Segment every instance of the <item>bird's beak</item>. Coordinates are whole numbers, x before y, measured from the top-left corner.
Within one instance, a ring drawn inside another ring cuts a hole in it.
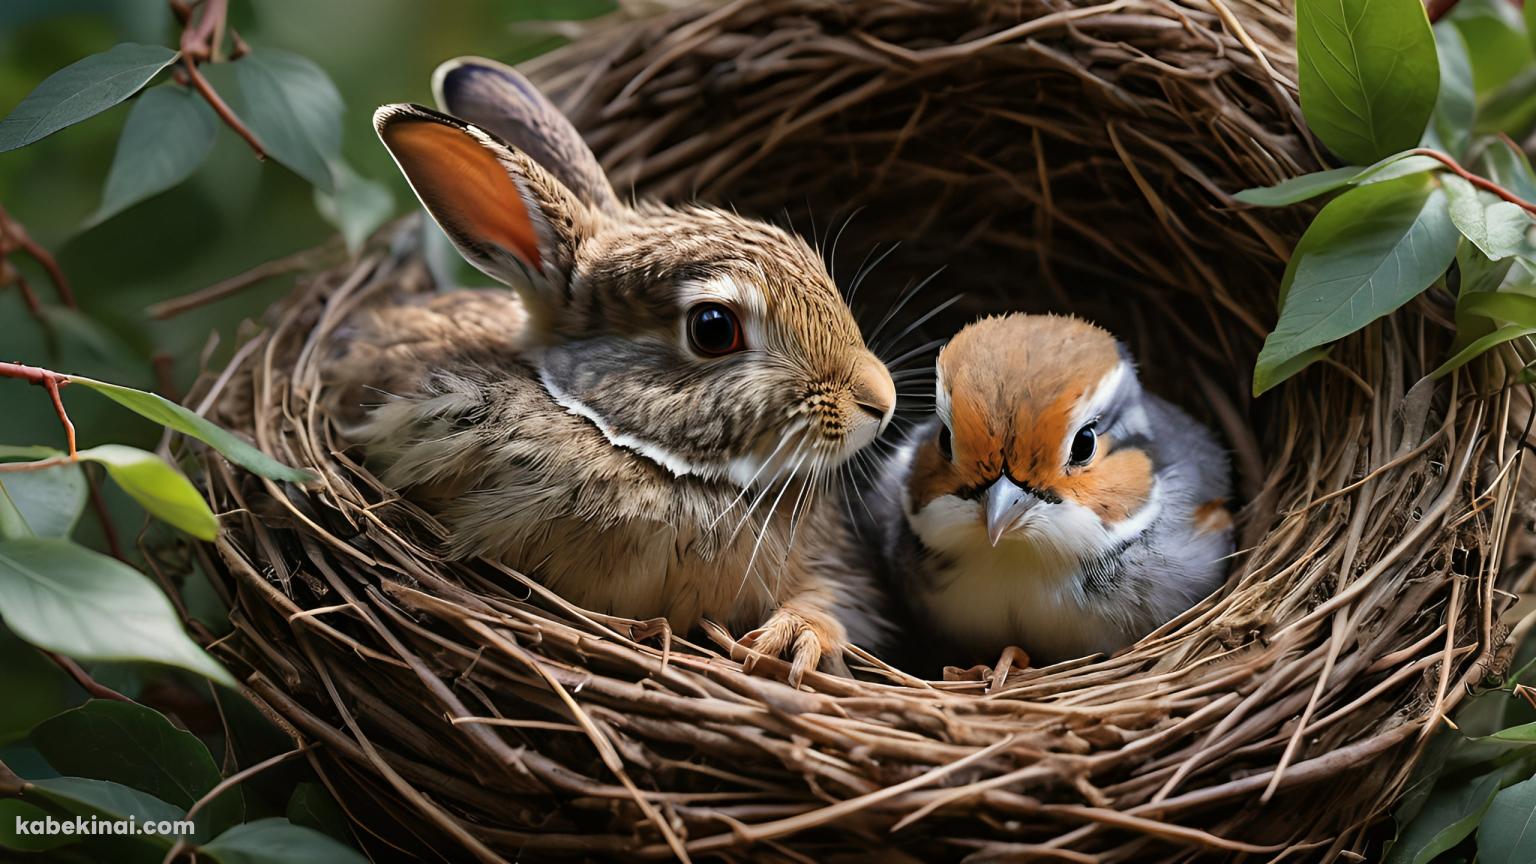
[[[1039,502],[1039,498],[1019,486],[1004,474],[987,489],[985,494],[987,527],[990,542],[995,547],[1006,532],[1017,524],[1020,519]]]

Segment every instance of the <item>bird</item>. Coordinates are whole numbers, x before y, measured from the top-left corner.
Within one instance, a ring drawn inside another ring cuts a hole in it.
[[[938,644],[962,658],[984,662],[1013,645],[1038,664],[1118,651],[1186,610],[1219,587],[1233,543],[1228,458],[1211,432],[1178,407],[1142,389],[1130,351],[1106,330],[1073,316],[1012,313],[980,319],[957,332],[936,358],[935,414],[917,424],[880,465],[862,527],[886,583],[915,624],[938,640],[916,637],[913,644]]]
[[[815,667],[846,673],[841,657],[848,643],[871,647],[883,636],[878,591],[841,551],[850,541],[829,481],[847,459],[880,435],[892,419],[896,395],[891,373],[864,343],[859,327],[815,250],[798,235],[717,207],[621,201],[592,151],[556,107],[515,69],[482,58],[461,58],[441,66],[433,84],[441,111],[405,103],[379,109],[375,129],[427,212],[466,260],[504,286],[397,298],[381,291],[356,304],[336,332],[324,383],[331,415],[383,484],[427,510],[444,525],[447,557],[492,559],[533,578],[565,600],[591,612],[642,620],[664,619],[675,632],[689,632],[710,621],[737,633],[751,657],[788,655],[792,684]]]

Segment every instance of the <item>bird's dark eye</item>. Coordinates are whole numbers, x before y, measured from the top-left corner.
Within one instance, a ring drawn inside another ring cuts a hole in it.
[[[706,356],[720,356],[741,350],[745,347],[741,327],[734,312],[720,303],[708,302],[698,304],[690,309],[688,319],[688,336],[693,349]]]
[[[1069,458],[1070,463],[1074,465],[1083,465],[1090,461],[1096,453],[1097,439],[1095,426],[1091,423],[1079,429],[1072,440]]]
[[[953,461],[952,440],[951,431],[947,425],[941,423],[937,439],[937,445],[940,452],[945,460]]]

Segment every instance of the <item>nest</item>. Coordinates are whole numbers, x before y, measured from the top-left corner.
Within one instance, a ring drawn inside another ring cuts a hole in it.
[[[314,275],[195,397],[212,418],[323,478],[311,489],[278,486],[207,457],[204,482],[226,525],[218,544],[196,551],[231,610],[234,632],[211,647],[296,742],[348,811],[366,848],[384,858],[503,861],[565,856],[755,860],[978,860],[1143,861],[1250,856],[1329,861],[1379,848],[1375,827],[1400,795],[1426,738],[1469,688],[1498,673],[1507,638],[1498,620],[1512,578],[1499,572],[1519,471],[1506,430],[1510,397],[1477,395],[1471,375],[1413,388],[1450,345],[1450,296],[1432,293],[1337,347],[1329,359],[1260,401],[1247,397],[1251,365],[1275,310],[1277,275],[1307,213],[1244,210],[1229,193],[1317,168],[1322,160],[1300,124],[1287,4],[1262,0],[901,0],[740,0],[599,30],[531,69],[582,129],[620,187],[660,198],[717,200],[819,234],[841,225],[843,255],[899,247],[862,290],[877,313],[906,280],[947,265],[942,282],[967,293],[939,334],[984,309],[1065,309],[1092,317],[1128,339],[1157,388],[1220,428],[1233,449],[1242,499],[1239,551],[1224,589],[1122,654],[1040,668],[977,668],[923,681],[867,656],[856,681],[815,673],[796,691],[774,661],[745,674],[720,633],[682,634],[576,609],[517,572],[436,555],[443,528],[375,480],[317,407],[323,346],[350,309],[384,293],[434,290],[422,258],[399,233],[340,270]]]

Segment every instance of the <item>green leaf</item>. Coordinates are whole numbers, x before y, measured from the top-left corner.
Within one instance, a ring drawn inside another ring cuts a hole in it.
[[[1533,54],[1536,54],[1536,5],[1526,1],[1524,5],[1524,21],[1527,37],[1530,43]]]
[[[1400,838],[1405,828],[1415,820],[1428,800],[1452,750],[1463,743],[1463,736],[1447,729],[1434,736],[1414,766],[1392,814],[1395,827],[1393,842]]]
[[[1536,777],[1508,787],[1497,794],[1485,814],[1477,835],[1478,858],[1481,864],[1527,864],[1536,860]]]
[[[1536,297],[1512,292],[1480,292],[1461,298],[1458,303],[1458,310],[1470,314],[1480,315],[1491,319],[1513,323],[1528,327],[1536,327]]]
[[[218,521],[199,492],[182,473],[155,454],[126,446],[109,444],[78,451],[79,459],[103,464],[114,481],[152,515],[200,539],[211,541],[218,537]]]
[[[349,842],[350,831],[345,813],[323,785],[307,781],[298,784],[289,800],[286,810],[286,816],[293,824],[317,830],[341,842]]]
[[[1434,790],[1418,815],[1402,832],[1387,858],[1387,864],[1427,864],[1471,834],[1490,805],[1502,782],[1503,771],[1496,771],[1468,781],[1448,783],[1444,780]]]
[[[0,617],[20,637],[33,645],[84,660],[145,660],[179,666],[234,688],[230,674],[187,637],[169,600],[146,576],[114,559],[60,538],[0,540]]]
[[[1482,253],[1475,244],[1463,237],[1458,244],[1456,264],[1459,275],[1457,306],[1455,316],[1456,329],[1454,349],[1458,351],[1474,341],[1494,331],[1496,325],[1484,316],[1469,313],[1465,306],[1468,297],[1474,294],[1499,290],[1515,263],[1514,259],[1508,258],[1495,262]]]
[[[1442,275],[1455,256],[1459,236],[1447,213],[1444,193],[1428,176],[1419,174],[1351,189],[1323,207],[1296,246],[1282,282],[1280,318],[1267,340],[1255,365],[1254,394],[1265,392],[1287,377],[1290,362],[1305,352],[1350,334],[1406,303]]]
[[[1521,207],[1475,188],[1471,183],[1455,175],[1447,174],[1441,178],[1448,200],[1450,217],[1459,231],[1490,259],[1495,261],[1514,256],[1530,256],[1536,253],[1536,247],[1529,241],[1529,234],[1536,225]]]
[[[367,859],[355,850],[316,830],[295,825],[283,818],[267,818],[236,826],[201,848],[202,852],[221,864],[367,864]]]
[[[73,815],[94,815],[104,819],[116,820],[133,818],[139,821],[178,821],[184,819],[185,811],[154,796],[118,783],[93,779],[72,777],[58,777],[49,779],[33,781],[23,794],[25,798],[41,800],[54,805]],[[174,842],[173,838],[156,835],[159,842],[167,848]]]
[[[231,461],[257,474],[271,479],[305,484],[315,479],[313,474],[283,465],[230,433],[187,409],[156,394],[78,376],[70,376],[70,381],[97,391],[152,421],[199,440],[211,446]]]
[[[328,222],[340,229],[349,251],[356,254],[368,237],[392,215],[394,204],[393,197],[388,188],[380,183],[360,177],[343,161],[332,164],[332,174],[336,181],[335,193],[328,193],[318,188],[314,191],[315,207]]]
[[[1536,334],[1536,328],[1511,325],[1499,329],[1472,342],[1431,373],[1430,377],[1438,379],[1458,369],[1495,346],[1521,338]]]
[[[1458,157],[1466,151],[1476,119],[1476,100],[1471,61],[1465,39],[1452,22],[1442,20],[1433,27],[1437,48],[1439,67],[1439,89],[1431,124],[1431,128],[1439,140],[1441,148]]]
[[[1348,186],[1379,182],[1439,168],[1443,164],[1431,157],[1398,153],[1365,167],[1349,166],[1293,177],[1273,186],[1247,189],[1235,194],[1234,199],[1257,206],[1288,206]]]
[[[1532,722],[1499,730],[1485,737],[1488,740],[1522,743],[1536,743],[1536,722]]]
[[[174,84],[164,84],[148,90],[135,101],[120,136],[112,165],[107,178],[101,207],[87,221],[87,226],[99,224],[137,203],[177,185],[193,173],[205,160],[214,143],[218,127],[217,116],[200,96],[186,87]]]
[[[206,746],[195,736],[174,726],[161,713],[140,704],[105,700],[94,700],[42,722],[32,732],[32,742],[54,768],[65,774],[118,783],[146,793],[186,811],[222,780],[219,768]],[[222,793],[199,811],[200,831],[210,838],[243,820],[245,811],[242,791],[237,786]]]
[[[335,190],[330,164],[340,159],[344,105],[338,90],[323,70],[308,58],[272,48],[262,47],[234,63],[237,78],[245,109],[244,119],[275,159],[327,193]]]
[[[23,792],[24,799],[42,805],[58,814],[61,822],[79,817],[89,822],[92,818],[105,822],[130,822],[137,827],[134,834],[74,835],[80,842],[79,857],[68,857],[65,861],[109,861],[115,864],[159,864],[176,840],[183,835],[177,823],[186,821],[182,810],[145,793],[112,782],[69,777],[33,781]]]
[[[1479,114],[1476,131],[1482,134],[1502,134],[1517,138],[1524,138],[1536,125],[1536,66],[1525,69],[1501,86],[1480,103]]]
[[[1491,260],[1474,244],[1464,239],[1459,245],[1456,259],[1460,277],[1459,293],[1463,295],[1474,293],[1497,291],[1504,282],[1515,263],[1511,258],[1498,261]]]
[[[83,473],[78,465],[62,465],[44,470],[0,475],[0,539],[30,536],[67,537],[72,533],[85,503],[88,491]]]
[[[1526,201],[1536,202],[1536,172],[1523,152],[1502,139],[1491,140],[1483,156],[1489,178],[1498,184]]]
[[[105,52],[87,57],[60,70],[46,79],[23,100],[0,124],[0,153],[25,146],[110,108],[132,95],[177,58],[176,52],[162,46],[122,43]]]
[[[1421,0],[1298,0],[1296,7],[1297,44],[1301,106],[1309,127],[1328,148],[1347,162],[1366,165],[1417,145],[1435,107],[1439,82],[1439,69],[1432,32]]]
[[[27,852],[46,851],[79,842],[79,838],[72,835],[39,833],[38,829],[29,830],[25,835],[17,831],[19,822],[36,822],[47,819],[48,812],[32,804],[16,799],[2,799],[0,803],[0,849]]]
[[[1482,97],[1505,84],[1532,61],[1532,51],[1517,9],[1506,0],[1460,0],[1449,19],[1461,31],[1471,52],[1476,92]]]

